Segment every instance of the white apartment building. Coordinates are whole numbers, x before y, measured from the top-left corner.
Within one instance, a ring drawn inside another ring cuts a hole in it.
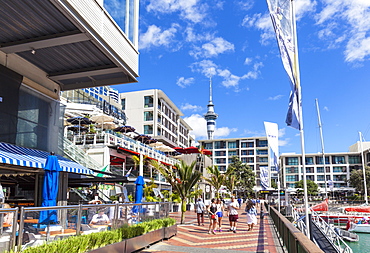
[[[183,114],[178,108],[167,96],[164,92],[158,89],[149,89],[151,90],[134,91],[132,92],[120,93],[120,99],[122,104],[122,108],[125,112],[127,119],[127,124],[134,127],[138,133],[142,133],[151,136],[161,142],[171,147],[188,147],[191,145],[192,139],[189,133],[192,129],[181,117]]]
[[[202,140],[198,141],[200,146],[208,150],[212,151],[212,155],[213,165],[217,165],[221,172],[225,171],[230,163],[233,156],[237,156],[241,161],[249,166],[256,174],[256,185],[255,190],[259,190],[262,189],[260,181],[260,171],[261,167],[268,167],[269,172],[269,183],[271,187],[271,180],[277,180],[277,174],[274,167],[272,166],[269,158],[270,156],[270,152],[268,144],[267,137],[246,137],[244,138],[216,139],[212,140]]]

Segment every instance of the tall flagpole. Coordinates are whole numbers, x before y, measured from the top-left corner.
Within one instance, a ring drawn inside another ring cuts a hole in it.
[[[303,121],[302,112],[302,106],[300,78],[299,66],[298,57],[298,47],[296,27],[295,11],[294,4],[294,0],[291,0],[292,14],[292,19],[293,35],[295,51],[294,56],[294,71],[296,82],[296,86],[298,97],[298,103],[301,103],[298,105],[299,111],[300,133],[301,146],[302,158],[303,182],[305,211],[305,216],[306,230],[307,228],[306,235],[310,239],[310,235],[309,210],[308,200],[307,183],[305,164],[305,145]]]
[[[363,133],[359,132],[360,144],[361,153],[362,165],[363,175],[364,181],[363,179],[364,185],[364,190],[365,204],[368,205],[367,187],[366,179],[365,164],[364,159],[364,155],[362,142],[363,136],[362,138],[362,134]]]
[[[318,118],[318,123],[320,132],[320,136],[322,151],[322,155],[324,171],[325,183],[325,198],[329,197],[328,196],[327,191],[327,184],[326,167],[325,158],[324,145],[322,129],[322,126],[320,114],[318,102],[318,99],[315,99],[316,103],[317,112]]]

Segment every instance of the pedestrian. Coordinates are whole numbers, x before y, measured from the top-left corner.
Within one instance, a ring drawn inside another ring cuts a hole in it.
[[[239,205],[239,207],[241,207],[242,201],[241,197],[239,196],[237,200],[237,201]]]
[[[221,199],[217,199],[217,204],[216,202],[217,209],[216,214],[217,218],[218,230],[220,232],[222,232],[222,222],[224,206],[223,201],[222,203]]]
[[[206,207],[204,203],[201,198],[198,198],[197,203],[196,201],[196,206],[195,211],[197,214],[197,218],[198,226],[200,226],[201,222],[203,227],[204,225],[204,212],[206,211]]]
[[[245,209],[247,215],[247,219],[248,229],[247,231],[252,231],[254,225],[257,225],[257,210],[255,206],[255,203],[251,201],[248,201],[248,202]]]
[[[236,202],[234,195],[233,197],[232,195],[231,200],[228,206],[228,211],[230,226],[230,230],[228,231],[233,231],[233,233],[236,233],[236,229],[238,218],[238,211],[236,211],[240,208],[237,201]]]
[[[217,221],[216,214],[217,208],[216,199],[214,198],[212,198],[211,203],[208,207],[207,209],[210,221],[209,227],[208,234],[213,233],[211,234],[216,234],[215,231]]]

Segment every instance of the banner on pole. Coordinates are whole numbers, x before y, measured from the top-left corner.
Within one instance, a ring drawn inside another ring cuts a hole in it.
[[[262,189],[264,190],[268,188],[269,188],[269,171],[268,167],[262,166],[260,168],[260,178]]]
[[[276,169],[277,172],[279,172],[279,166],[278,159],[279,155],[278,146],[278,127],[277,123],[268,122],[264,122],[265,130],[268,142],[273,154],[273,164]]]
[[[293,0],[266,0],[269,8],[270,15],[275,32],[280,52],[283,65],[289,77],[291,85],[291,90],[289,102],[289,106],[286,121],[287,125],[299,130],[301,130],[300,116],[299,118],[301,103],[300,87],[298,75],[298,64],[296,54],[296,48],[295,44],[296,38],[293,20],[294,15],[291,2]]]

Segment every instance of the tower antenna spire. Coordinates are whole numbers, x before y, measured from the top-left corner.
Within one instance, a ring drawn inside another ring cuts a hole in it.
[[[212,98],[212,76],[210,76],[209,86],[210,92],[210,97],[209,102],[207,106],[208,109],[206,115],[205,113],[204,117],[207,122],[207,129],[208,139],[211,140],[213,139],[213,135],[215,130],[215,122],[219,115],[214,112],[214,106]]]

